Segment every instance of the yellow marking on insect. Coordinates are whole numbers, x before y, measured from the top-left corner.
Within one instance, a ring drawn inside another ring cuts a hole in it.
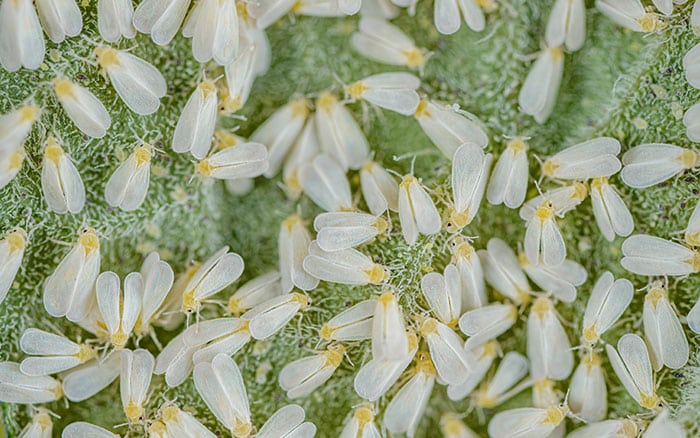
[[[64,151],[53,136],[49,136],[46,140],[47,144],[45,148],[44,155],[45,159],[49,160],[58,166],[60,157],[64,155]]]
[[[93,358],[96,357],[96,350],[92,346],[85,344],[81,344],[78,353],[74,356],[79,359],[80,363],[84,363]]]
[[[556,170],[560,167],[560,165],[554,162],[549,159],[547,159],[544,163],[542,167],[542,170],[543,174],[549,177],[554,177],[554,174]]]
[[[507,143],[507,148],[517,153],[518,152],[523,152],[527,150],[528,146],[524,141],[522,137],[516,137],[512,139]]]
[[[53,80],[54,93],[59,97],[70,97],[74,98],[74,86],[72,82],[66,79],[61,78],[57,78]]]
[[[298,224],[302,224],[302,218],[298,215],[294,215],[290,216],[283,221],[282,223],[282,227],[288,231],[291,232],[292,228],[296,225]]]
[[[104,69],[111,67],[120,65],[118,54],[117,50],[107,46],[102,46],[95,48],[94,53],[100,66]]]
[[[345,351],[345,347],[339,344],[331,346],[325,351],[320,354],[326,359],[325,366],[330,366],[334,368],[338,367],[342,361]]]
[[[645,298],[645,301],[649,302],[655,310],[659,302],[659,301],[667,297],[667,293],[665,288],[655,285],[651,289]]]
[[[78,244],[84,248],[86,255],[88,255],[95,251],[99,250],[99,240],[96,234],[96,231],[92,228],[88,228],[78,237]]]
[[[324,111],[329,112],[333,107],[333,106],[337,104],[337,100],[335,96],[334,96],[329,92],[322,92],[317,101],[317,108]]]
[[[309,112],[308,103],[306,99],[302,98],[291,102],[290,107],[292,111],[293,116],[298,117],[306,117]]]
[[[38,118],[39,112],[39,107],[35,105],[31,104],[32,105],[27,105],[23,106],[20,110],[20,123],[33,123]]]
[[[423,351],[417,354],[415,370],[417,372],[422,372],[427,375],[432,376],[436,375],[436,371],[432,361],[429,352]]]
[[[534,303],[531,309],[531,311],[535,313],[539,318],[543,318],[547,312],[551,311],[553,307],[551,300],[545,297],[539,297]]]
[[[418,105],[414,113],[414,118],[429,117],[431,115],[427,108],[428,106],[428,101],[426,100],[421,100]]]
[[[292,295],[290,302],[297,303],[300,305],[300,309],[306,309],[309,305],[309,298],[305,295],[301,293],[295,292]]]
[[[424,336],[435,333],[437,330],[438,325],[436,320],[431,318],[427,318],[423,323],[421,327],[421,335]]]
[[[414,48],[403,52],[406,59],[406,65],[411,68],[422,67],[425,63],[425,59],[421,50],[417,48]]]
[[[151,147],[148,143],[144,143],[143,145],[139,147],[134,151],[134,155],[137,161],[137,166],[141,167],[140,166],[146,163],[150,163],[152,155],[151,152]]]
[[[368,278],[369,283],[374,284],[378,284],[385,280],[389,278],[389,273],[385,270],[383,266],[378,264],[374,264],[371,268],[364,271]]]
[[[8,165],[10,170],[13,171],[17,170],[21,167],[26,155],[23,147],[18,150],[10,155],[9,161]]]
[[[209,159],[203,159],[195,164],[195,170],[201,174],[206,177],[210,176],[214,168],[211,164],[210,165]]]
[[[542,222],[553,218],[554,214],[554,208],[552,202],[547,200],[542,203],[535,211],[535,216]]]
[[[6,235],[5,239],[9,246],[10,252],[11,253],[18,251],[24,250],[26,246],[26,232],[21,228],[17,228]]]
[[[595,343],[599,340],[599,336],[596,330],[595,325],[596,324],[593,324],[588,327],[586,327],[583,331],[583,339],[587,342],[591,344]]]
[[[133,422],[138,420],[143,417],[144,411],[144,407],[134,404],[133,401],[129,401],[127,405],[124,409],[125,415]]]
[[[564,406],[553,406],[548,408],[547,407],[545,419],[543,421],[544,425],[545,424],[559,425],[563,420],[568,412],[568,408]]]
[[[346,93],[352,97],[356,99],[362,99],[364,92],[370,89],[365,85],[363,81],[357,81],[350,85],[346,89]]]
[[[685,169],[692,169],[697,165],[698,161],[698,155],[695,151],[688,149],[684,149],[676,158],[676,160],[681,162]]]

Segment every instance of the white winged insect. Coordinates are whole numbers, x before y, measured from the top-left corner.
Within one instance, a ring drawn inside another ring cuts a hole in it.
[[[611,345],[606,345],[606,351],[613,369],[630,396],[642,407],[653,410],[657,409],[660,403],[660,399],[656,392],[652,367],[647,347],[643,339],[635,334],[627,333],[620,338],[617,345],[617,350]]]
[[[267,149],[264,145],[257,143],[245,142],[223,149],[196,163],[195,168],[199,174],[206,178],[212,178],[230,181],[257,177],[265,172],[269,166]]]
[[[602,367],[602,360],[597,354],[590,352],[585,352],[581,359],[580,363],[574,372],[569,386],[568,401],[570,407],[573,413],[588,422],[601,421],[607,416],[607,388]]]
[[[584,201],[588,194],[588,187],[586,183],[582,182],[575,182],[572,184],[562,186],[548,191],[535,197],[531,198],[523,204],[519,211],[519,215],[523,220],[528,221],[534,217],[538,207],[541,206],[544,201],[548,200],[552,202],[555,216],[564,217],[568,212],[573,210]]]
[[[27,244],[27,234],[21,227],[17,227],[8,231],[0,242],[0,304],[4,301],[9,291],[13,284],[21,264]]]
[[[71,158],[63,149],[54,137],[49,136],[46,141],[43,160],[41,181],[43,194],[50,209],[58,213],[64,213],[69,212],[73,214],[78,213],[85,204],[85,189],[81,178]]]
[[[640,0],[596,0],[595,6],[605,15],[617,24],[636,32],[654,32],[664,27],[664,23],[652,13],[646,11]]]
[[[471,360],[471,370],[459,384],[453,385],[448,385],[447,394],[450,400],[457,401],[461,400],[473,392],[476,387],[483,379],[489,370],[499,352],[499,347],[497,342],[488,342],[470,350],[464,349]]]
[[[104,324],[109,342],[117,349],[122,349],[131,335],[141,310],[143,287],[142,279],[140,273],[132,272],[125,277],[123,292],[120,288],[119,276],[115,273],[108,271],[102,273],[97,279],[95,286],[95,291],[97,298],[97,302]]]
[[[278,379],[281,388],[287,392],[287,397],[292,399],[309,396],[316,389],[327,381],[331,377],[342,361],[345,353],[345,347],[340,344],[333,344],[325,350],[314,355],[305,357],[291,362],[285,365],[280,372]]]
[[[192,51],[195,59],[201,63],[213,60],[220,65],[226,65],[233,62],[238,53],[239,45],[239,19],[235,0],[203,0],[197,3],[187,19],[183,31],[183,35],[188,38],[192,37]]]
[[[306,122],[302,131],[294,142],[291,152],[284,162],[283,171],[283,179],[285,191],[290,198],[294,200],[298,199],[303,190],[300,180],[300,175],[302,168],[311,163],[320,152],[320,147],[316,132],[315,117],[309,117]]]
[[[145,0],[138,5],[134,12],[133,17],[133,23],[135,28],[140,32],[150,34],[153,41],[158,45],[163,46],[168,44],[175,35],[183,22],[191,1],[192,0]]]
[[[673,369],[678,369],[685,365],[689,358],[689,347],[688,342],[678,317],[668,297],[668,290],[662,281],[657,280],[650,284],[644,302],[642,318],[645,335],[650,352],[650,358],[655,370],[659,371],[663,366]]]
[[[384,218],[361,212],[326,212],[315,217],[314,224],[314,228],[317,233],[317,243],[320,248],[325,251],[334,251],[352,248],[374,239],[378,236],[387,233],[389,226],[388,222]]]
[[[64,438],[119,438],[120,436],[101,427],[87,422],[73,422],[66,426],[62,432],[61,437]]]
[[[693,30],[696,31],[700,26],[700,6],[697,1],[696,1],[693,6],[690,19],[690,24]]]
[[[352,210],[352,196],[348,180],[342,167],[334,158],[327,154],[322,154],[315,157],[311,163],[303,167],[299,175],[300,183],[304,191],[318,206],[327,211],[347,211]]]
[[[30,404],[35,404],[51,402],[59,399],[63,396],[63,392],[61,388],[61,382],[49,376],[29,376],[21,372],[19,364],[12,362],[6,361],[0,363],[0,401],[7,403]]]
[[[394,361],[398,361],[405,357],[409,347],[409,338],[405,335],[406,331],[402,309],[393,291],[389,290],[381,294],[377,300],[373,318],[372,333],[372,355],[374,359],[378,359],[382,358]]]
[[[686,128],[686,134],[691,142],[700,142],[700,103],[692,106],[686,111],[683,118],[683,122]],[[700,77],[697,82],[700,84]]]
[[[72,122],[86,135],[97,138],[103,138],[111,124],[111,118],[104,105],[90,90],[64,77],[57,77],[53,82],[53,88],[57,99]]]
[[[161,259],[158,253],[154,251],[148,254],[143,263],[140,272],[143,283],[142,292],[142,302],[141,311],[134,327],[134,332],[140,338],[148,334],[155,336],[152,325],[161,316],[164,311],[163,305],[173,285],[174,275],[173,271],[169,264]]]
[[[700,88],[700,43],[687,52],[683,59],[683,67],[685,71],[685,76],[687,81],[692,87],[697,89]]]
[[[472,369],[471,357],[467,353],[462,344],[462,339],[451,328],[444,324],[433,318],[428,318],[423,321],[420,330],[420,334],[427,342],[433,364],[438,375],[443,382],[454,385],[461,383]]]
[[[482,147],[474,143],[466,143],[459,147],[453,156],[451,180],[453,196],[453,205],[448,212],[449,217],[446,226],[447,231],[454,233],[469,225],[477,215],[485,190],[492,158],[491,154],[485,154]]]
[[[1,189],[14,179],[21,169],[26,156],[26,152],[23,146],[21,145],[4,153],[5,151],[0,150],[0,189]]]
[[[527,351],[531,364],[531,376],[537,380],[544,378],[555,380],[562,380],[567,378],[573,369],[573,356],[568,337],[559,320],[552,301],[545,297],[540,297],[533,304],[528,318],[527,333]]]
[[[620,262],[624,269],[639,275],[656,276],[684,276],[693,273],[700,272],[700,252],[677,243],[653,236],[640,234],[628,237],[622,244],[622,252],[624,256]]]
[[[391,72],[389,73],[382,73],[370,76],[355,82],[345,88],[345,92],[352,100],[364,100],[385,109],[391,110],[403,115],[413,115],[419,103],[420,97],[416,91],[420,85],[420,79],[410,73],[400,72]]]
[[[213,438],[217,436],[211,432],[203,425],[190,413],[182,410],[173,403],[167,403],[159,408],[157,420],[151,421],[148,430],[150,437],[157,438],[182,437]]]
[[[440,419],[440,427],[444,438],[478,438],[478,435],[464,423],[457,414],[447,412],[443,414]]]
[[[67,37],[74,37],[80,34],[83,25],[81,12],[75,0],[62,0],[58,1],[46,0],[36,0],[36,6],[40,21],[46,33],[54,43],[61,43]]]
[[[621,148],[619,141],[609,137],[599,137],[567,148],[548,158],[542,165],[542,173],[549,178],[569,180],[584,180],[592,178],[606,177],[616,173],[623,167],[617,157]]]
[[[197,335],[195,340],[205,344],[209,339],[209,334],[215,332],[214,336],[221,335],[222,324],[227,326],[223,329],[228,329],[232,325],[222,322],[220,318],[196,323],[188,327],[173,338],[157,356],[154,370],[154,374],[159,375],[165,375],[165,382],[170,387],[175,387],[184,382],[192,370],[193,366],[193,356],[201,345],[196,344],[190,334],[194,331]]]
[[[501,361],[494,375],[489,381],[482,384],[478,391],[474,393],[473,397],[475,405],[484,408],[492,408],[501,403],[514,394],[511,390],[528,372],[528,360],[522,355],[516,352],[508,352]]]
[[[386,64],[406,66],[410,68],[422,70],[426,60],[424,51],[415,46],[415,42],[396,26],[381,18],[369,16],[360,18],[359,25],[359,31],[351,35],[350,43],[357,52],[373,60]]]
[[[387,211],[387,209],[395,212],[399,210],[398,201],[399,185],[391,175],[379,164],[373,161],[369,161],[364,164],[360,170],[360,180],[362,193],[366,203],[371,213],[378,216]]]
[[[517,304],[527,303],[530,299],[531,290],[527,279],[513,250],[502,240],[498,238],[491,238],[487,244],[486,250],[479,250],[477,253],[481,262],[486,281],[496,290],[513,301]]]
[[[41,376],[59,373],[78,366],[96,357],[96,351],[94,347],[85,343],[78,344],[64,337],[34,328],[26,329],[20,339],[20,348],[24,353],[32,356],[25,358],[20,365],[20,370],[24,373],[31,376]]]
[[[227,312],[230,315],[238,316],[247,310],[270,299],[283,294],[280,281],[281,277],[279,271],[272,271],[259,276],[247,282],[237,289],[228,301]]]
[[[301,217],[295,214],[287,218],[281,223],[278,241],[279,267],[281,276],[281,284],[283,294],[289,292],[295,287],[305,291],[315,289],[319,282],[319,280],[305,271],[303,267],[304,258],[309,254],[309,246],[311,243],[311,237],[309,232],[306,228]]]
[[[364,134],[344,103],[338,101],[334,95],[328,92],[323,92],[318,98],[316,103],[315,124],[319,143],[322,149],[336,161],[344,171],[351,169],[359,169],[369,157],[369,144]]]
[[[319,332],[320,338],[327,341],[352,341],[370,339],[372,335],[373,316],[377,305],[375,299],[369,299],[361,302],[336,315],[323,325]]]
[[[218,354],[222,353],[231,356],[234,354],[250,341],[251,337],[249,330],[249,321],[238,318],[218,318],[205,321],[188,329],[184,339],[184,344],[198,347],[192,356],[193,365],[202,362],[210,362]]]
[[[303,294],[295,292],[289,294],[285,294],[271,299],[258,305],[242,315],[242,319],[249,320],[249,331],[252,337],[258,340],[263,340],[268,338],[280,330],[300,311],[307,309],[310,304],[309,298]]]
[[[603,421],[589,423],[569,433],[566,438],[582,438],[599,437],[622,438],[633,438],[637,437],[639,432],[637,424],[633,420],[627,419],[612,419]]]
[[[528,220],[523,244],[525,253],[529,262],[536,266],[542,263],[546,266],[556,266],[560,264],[565,260],[567,252],[565,243],[562,235],[556,222],[556,212],[554,204],[550,199],[545,199],[537,208],[533,217]]]
[[[700,300],[698,300],[688,313],[687,318],[687,323],[690,330],[697,334],[700,334]]]
[[[545,40],[548,46],[553,47],[564,45],[569,52],[577,51],[582,47],[585,41],[586,33],[586,9],[584,0],[556,0],[549,17],[545,33]]]
[[[471,350],[488,341],[494,339],[511,328],[517,320],[518,316],[518,311],[516,306],[507,302],[505,303],[494,303],[465,312],[459,319],[459,327],[462,332],[469,337],[466,342],[464,349]]]
[[[66,317],[71,321],[76,322],[85,318],[94,302],[93,288],[100,270],[100,248],[99,239],[95,230],[91,228],[85,228],[80,231],[78,241],[61,261],[56,269],[46,280],[44,284],[43,297],[44,306],[50,315],[56,317]]]
[[[243,271],[244,267],[243,259],[237,254],[229,251],[228,246],[224,246],[204,262],[188,282],[182,295],[182,305],[181,310],[188,315],[199,311],[203,301],[227,287],[239,278]]]
[[[371,258],[352,248],[334,251],[325,251],[320,248],[317,242],[313,241],[309,247],[309,254],[304,258],[303,267],[306,272],[320,280],[337,283],[355,285],[380,284],[389,278],[389,271],[380,264],[374,262]]]
[[[622,158],[623,168],[620,174],[622,181],[631,188],[646,188],[662,182],[686,170],[693,169],[700,163],[700,155],[694,150],[668,144],[642,144],[627,151]]]
[[[48,410],[41,408],[33,409],[32,421],[21,431],[19,436],[23,438],[52,438],[53,422],[51,418],[50,413]]]
[[[404,238],[409,245],[415,244],[419,234],[430,235],[438,233],[441,227],[442,221],[433,201],[430,197],[422,183],[414,176],[409,174],[404,176],[399,186],[399,217],[402,229],[402,233]]]
[[[305,412],[301,406],[295,404],[291,404],[278,409],[265,423],[255,435],[256,438],[312,438],[316,432],[316,426],[310,422],[304,422]]]
[[[129,39],[136,37],[136,30],[133,24],[133,14],[134,12],[132,4],[129,0],[98,0],[97,9],[98,29],[103,39],[108,42],[116,42],[122,37]]]
[[[20,0],[18,1],[3,1],[0,5],[0,63],[6,70],[13,72],[22,67],[32,70],[39,68],[43,62],[45,54],[45,43],[40,22],[33,4],[33,0]]]
[[[434,20],[435,26],[439,33],[447,35],[457,32],[461,26],[461,18],[463,17],[464,21],[470,29],[476,32],[480,32],[484,30],[485,24],[484,12],[479,4],[486,2],[478,0],[436,0],[434,7]]]
[[[242,47],[238,56],[230,63],[224,66],[224,70],[226,82],[226,87],[222,92],[220,111],[223,107],[224,112],[230,114],[234,113],[243,107],[248,99],[254,82],[256,78],[256,58],[258,47],[252,43],[248,43]]]
[[[413,375],[403,387],[396,393],[387,406],[383,418],[383,425],[393,434],[406,433],[408,437],[413,437],[419,422],[422,419],[434,385],[436,376],[436,371],[430,356],[427,352],[419,352],[416,361],[416,365],[412,371]]]
[[[247,437],[250,433],[252,428],[247,393],[241,373],[235,362],[228,355],[220,354],[215,357],[211,363],[200,363],[196,365],[193,373],[195,386],[200,395],[206,404],[219,421],[236,437]]]
[[[521,137],[515,137],[508,142],[505,150],[499,157],[493,170],[486,193],[487,200],[490,204],[495,205],[505,204],[509,208],[517,208],[521,206],[524,201],[526,195],[528,182],[528,165],[527,152],[528,146]]]
[[[461,312],[475,309],[486,305],[488,301],[486,295],[482,263],[476,251],[465,237],[458,235],[450,240],[450,247],[452,254],[452,264],[456,266],[459,276],[458,284],[461,291]],[[450,280],[454,284],[458,283],[451,280]],[[445,281],[448,281],[446,274]]]
[[[443,323],[451,327],[455,327],[462,313],[462,285],[459,271],[456,266],[452,264],[448,264],[444,270],[444,275],[436,272],[431,272],[423,276],[421,280],[421,290],[428,303],[429,307],[438,319]]]
[[[152,149],[151,145],[147,143],[143,144],[135,148],[128,158],[119,165],[105,185],[105,198],[108,204],[113,207],[117,207],[125,211],[132,211],[138,209],[144,201],[147,194],[150,181],[150,172],[152,153]]]
[[[381,436],[379,429],[374,420],[375,416],[372,407],[369,403],[365,402],[355,409],[352,416],[350,418],[346,423],[340,435],[340,438],[355,438],[359,437],[364,438],[380,438]]]
[[[411,362],[416,354],[418,346],[418,338],[413,332],[409,332],[405,335],[406,339],[406,349],[403,354],[399,359],[394,360],[383,357],[375,357],[361,367],[354,379],[354,389],[359,396],[371,402],[375,401],[387,392],[391,387],[399,378]]]
[[[582,332],[582,340],[591,346],[599,340],[601,335],[607,331],[620,317],[629,305],[633,297],[634,292],[634,288],[631,282],[626,279],[619,279],[615,280],[613,276],[609,271],[605,271],[596,282],[589,298],[584,314]]]
[[[39,107],[33,104],[26,104],[9,112],[0,116],[0,154],[10,153],[20,148],[30,132],[34,124],[40,117],[41,111]]]
[[[613,186],[609,184],[606,177],[594,178],[590,185],[591,187],[590,194],[595,218],[601,233],[609,241],[613,241],[616,235],[625,237],[631,234],[634,229],[634,220],[629,210]]]
[[[309,113],[309,102],[303,98],[299,98],[290,101],[276,111],[251,134],[249,141],[263,144],[267,146],[269,158],[269,168],[264,174],[265,177],[269,178],[275,175],[279,170],[284,159],[287,155],[295,140],[303,129],[306,120]]]
[[[93,396],[108,386],[119,377],[121,370],[121,353],[113,351],[106,358],[99,360],[95,359],[86,363],[82,366],[68,372],[63,378],[63,391],[67,399],[73,402],[79,402],[87,399]]]
[[[162,75],[153,65],[142,59],[124,51],[107,46],[99,46],[94,51],[97,61],[110,80],[117,93],[129,109],[140,115],[148,115],[157,111],[160,105],[160,100],[167,92],[166,82]]]
[[[172,150],[178,153],[190,153],[197,159],[201,159],[206,156],[211,146],[217,118],[217,88],[213,81],[205,80],[200,82],[189,98],[183,109],[176,125],[172,140]]]
[[[122,350],[121,355],[120,393],[123,410],[130,422],[135,423],[143,421],[145,417],[145,407],[148,389],[150,384],[154,366],[154,357],[149,351],[142,349],[132,350]]]
[[[424,132],[436,146],[448,159],[452,159],[459,147],[466,143],[474,144],[484,148],[489,142],[488,136],[477,122],[468,118],[453,107],[445,106],[426,100],[421,100],[413,114]]]
[[[569,411],[568,406],[564,405],[555,405],[545,408],[517,408],[504,411],[497,413],[490,421],[488,427],[489,436],[493,438],[514,438],[537,437],[547,437],[564,421]]]
[[[564,54],[560,46],[546,47],[539,55],[537,59],[531,68],[523,84],[519,94],[519,104],[522,112],[529,115],[533,116],[538,123],[543,123],[548,119],[552,112],[555,105],[560,85],[563,72],[564,60]]]
[[[530,263],[525,254],[521,253],[519,257],[520,262],[523,269],[531,280],[544,291],[565,302],[572,303],[576,298],[577,292],[576,287],[580,286],[586,281],[588,274],[585,268],[581,265],[574,261],[566,259],[561,264],[554,266],[548,266],[541,264],[536,266]]]

